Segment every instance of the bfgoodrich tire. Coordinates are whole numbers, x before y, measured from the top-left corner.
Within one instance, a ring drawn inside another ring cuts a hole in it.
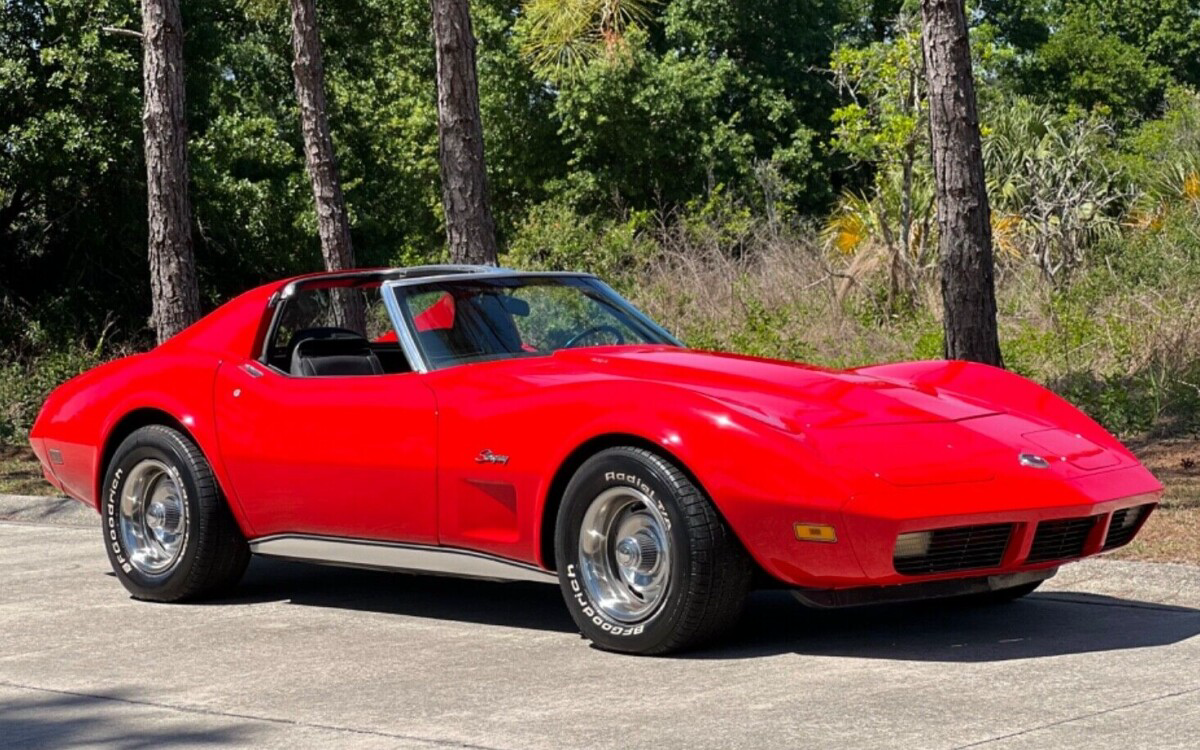
[[[652,656],[696,647],[721,635],[737,621],[751,586],[752,566],[748,556],[707,497],[676,465],[656,453],[635,447],[617,447],[602,451],[584,462],[567,486],[556,522],[556,565],[561,588],[570,612],[583,634],[601,649]]]
[[[192,441],[177,430],[158,424],[137,429],[120,444],[107,468],[100,506],[105,547],[116,576],[136,599],[170,602],[209,597],[233,587],[241,577],[249,560],[249,549],[221,494],[207,460]]]

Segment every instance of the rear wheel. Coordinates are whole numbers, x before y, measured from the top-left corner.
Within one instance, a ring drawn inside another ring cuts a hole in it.
[[[640,448],[620,447],[603,451],[584,462],[567,487],[556,525],[556,561],[560,584],[569,609],[583,634],[603,649],[630,653],[663,654],[700,645],[729,629],[739,617],[750,587],[752,567],[749,558],[705,494],[675,465],[655,453]]]
[[[248,546],[224,501],[207,460],[190,439],[178,431],[160,424],[138,428],[120,444],[108,466],[101,505],[102,523],[106,550],[117,577],[135,598],[156,601],[180,601],[216,594],[233,587],[241,577],[249,560]]]

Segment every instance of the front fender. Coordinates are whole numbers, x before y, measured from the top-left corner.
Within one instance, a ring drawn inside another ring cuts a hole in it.
[[[598,437],[628,435],[654,445],[695,477],[748,552],[767,573],[793,584],[815,578],[854,578],[862,573],[847,539],[830,544],[797,541],[794,524],[831,524],[835,529],[843,527],[842,509],[850,493],[838,479],[821,470],[820,458],[806,434],[787,430],[757,417],[738,405],[670,385],[646,384],[638,386],[637,404],[653,404],[648,408],[607,411],[579,424],[554,455],[541,491],[543,508],[549,501],[550,477],[582,446]]]

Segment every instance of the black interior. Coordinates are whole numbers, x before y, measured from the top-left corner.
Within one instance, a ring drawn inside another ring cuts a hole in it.
[[[310,338],[299,340],[293,350],[289,371],[293,376],[333,376],[376,375],[385,374],[382,365],[365,338],[359,337],[355,339],[340,337],[335,338]]]
[[[297,377],[350,376],[404,373],[411,371],[407,357],[397,342],[373,342],[350,330],[338,328],[311,328],[297,331],[285,346],[273,347],[267,362],[280,370]]]

